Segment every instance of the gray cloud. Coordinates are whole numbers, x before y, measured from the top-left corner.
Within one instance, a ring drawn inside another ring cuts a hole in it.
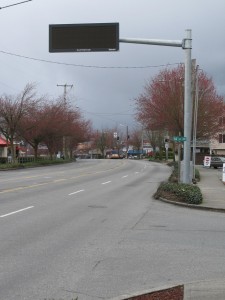
[[[16,93],[22,90],[27,82],[37,82],[39,94],[48,94],[52,97],[58,97],[63,91],[56,84],[73,84],[75,88],[69,92],[75,103],[80,107],[86,117],[92,119],[95,127],[113,126],[120,123],[132,124],[133,120],[133,106],[132,100],[141,93],[146,82],[148,80],[168,64],[184,62],[184,51],[179,48],[126,44],[120,43],[120,51],[115,53],[67,53],[53,54],[48,52],[48,24],[120,22],[120,37],[127,38],[169,39],[180,40],[185,37],[185,29],[192,29],[193,35],[193,49],[192,56],[206,73],[212,77],[219,92],[225,94],[224,79],[224,55],[225,43],[223,31],[225,27],[224,10],[224,1],[198,0],[169,0],[138,0],[41,0],[34,0],[11,8],[0,10],[0,42],[0,50],[28,57],[83,66],[69,66],[32,60],[0,53],[1,72],[0,77],[0,93]],[[16,1],[13,0],[1,0],[0,7]],[[118,67],[145,67],[152,66],[148,68],[115,68]],[[96,68],[93,66],[102,67],[116,67],[114,68]]]

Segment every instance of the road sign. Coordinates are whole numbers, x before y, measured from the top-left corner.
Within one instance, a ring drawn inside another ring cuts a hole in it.
[[[210,167],[211,161],[211,157],[209,156],[205,156],[204,159],[204,167]]]
[[[186,141],[186,137],[180,136],[174,136],[173,139],[175,142],[182,142]]]

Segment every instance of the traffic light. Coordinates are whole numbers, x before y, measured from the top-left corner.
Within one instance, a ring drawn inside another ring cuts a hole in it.
[[[117,141],[119,141],[119,136],[117,136]]]

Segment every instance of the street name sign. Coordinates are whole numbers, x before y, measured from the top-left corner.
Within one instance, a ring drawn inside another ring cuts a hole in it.
[[[174,136],[173,139],[175,142],[182,142],[186,141],[186,137],[180,136]]]

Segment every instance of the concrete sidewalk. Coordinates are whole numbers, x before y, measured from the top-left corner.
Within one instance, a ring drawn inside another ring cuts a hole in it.
[[[223,178],[223,171],[220,167],[219,169],[209,168],[201,166],[195,167],[199,170],[200,174],[200,182],[197,183],[197,185],[201,190],[203,196],[203,200],[202,204],[198,205],[192,205],[176,202],[176,205],[180,205],[188,207],[194,209],[200,209],[213,211],[218,212],[225,213],[225,185],[222,180]],[[207,281],[202,281],[190,283],[184,283],[184,300],[225,300],[225,278],[216,280]],[[168,202],[175,204],[171,201],[165,201]]]
[[[225,185],[222,180],[223,172],[222,168],[218,169],[208,168],[202,166],[198,166],[197,169],[199,170],[200,174],[200,182],[197,183],[203,195],[203,203],[198,206],[202,207],[217,211],[225,212]]]
[[[211,210],[213,211],[225,213],[225,185],[222,181],[223,176],[222,169],[218,169],[208,168],[201,166],[196,166],[200,173],[200,182],[197,183],[203,195],[203,203],[198,208]],[[203,281],[185,284],[184,285],[184,300],[225,300],[225,279],[221,279],[212,281]]]

